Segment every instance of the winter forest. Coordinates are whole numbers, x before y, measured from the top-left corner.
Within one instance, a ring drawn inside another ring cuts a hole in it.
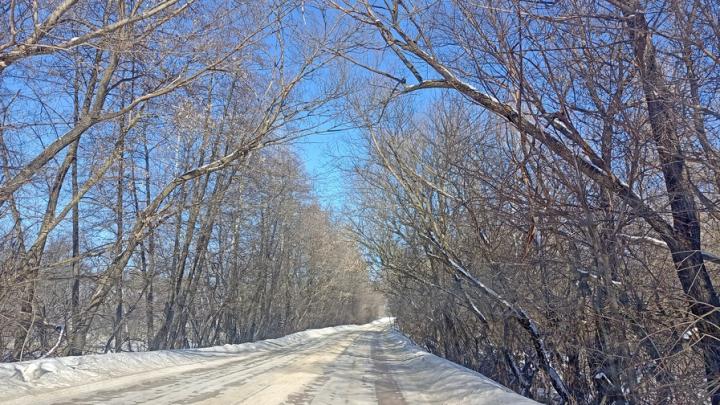
[[[308,328],[368,322],[385,314],[395,317],[398,329],[428,351],[478,371],[522,395],[544,403],[595,404],[720,404],[720,65],[720,2],[707,0],[1,0],[0,11],[0,360],[10,362],[53,356],[203,347],[277,337]],[[323,198],[297,144],[332,136],[344,145],[335,167],[343,182],[341,203]]]

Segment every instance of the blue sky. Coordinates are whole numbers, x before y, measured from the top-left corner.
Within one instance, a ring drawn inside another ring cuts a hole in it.
[[[336,211],[342,208],[347,198],[347,194],[351,187],[347,170],[351,168],[354,159],[359,153],[359,133],[354,130],[346,130],[346,131],[312,135],[297,141],[295,146],[299,156],[303,162],[307,173],[311,177],[315,192],[322,206]]]
[[[303,162],[307,174],[311,177],[315,193],[322,206],[331,209],[337,213],[343,208],[352,189],[350,169],[368,154],[362,136],[361,130],[350,128],[336,132],[332,130],[317,133],[301,138],[293,143],[299,157]],[[442,96],[444,90],[434,89],[428,89],[403,97],[412,100],[412,113],[423,115],[432,109],[432,103]],[[331,122],[324,126],[329,129],[333,128],[333,124],[342,127],[341,123]]]

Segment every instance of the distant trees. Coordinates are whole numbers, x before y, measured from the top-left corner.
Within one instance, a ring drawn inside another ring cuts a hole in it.
[[[391,305],[404,329],[429,348],[459,362],[465,362],[532,397],[546,401],[593,403],[696,403],[709,393],[713,403],[720,403],[720,323],[717,292],[717,187],[714,155],[718,144],[718,8],[716,2],[543,2],[510,0],[502,2],[328,2],[357,26],[355,41],[342,51],[360,75],[371,75],[377,84],[361,110],[372,158],[357,171],[365,194],[358,231],[382,269],[393,298]],[[446,100],[427,108],[438,113],[413,114],[407,106],[397,112],[387,101],[418,91]],[[432,305],[417,297],[437,296]]]
[[[315,15],[302,15],[302,2],[70,1],[11,1],[0,6],[0,152],[3,170],[0,194],[0,345],[3,361],[35,358],[47,353],[61,339],[56,354],[186,347],[244,341],[283,334],[306,327],[364,320],[374,311],[363,307],[364,298],[375,299],[357,252],[341,225],[315,203],[308,181],[290,150],[277,145],[320,130],[323,114],[344,89],[339,81],[326,79],[319,72],[337,57],[329,51],[334,28],[299,30]],[[316,125],[298,126],[297,122],[313,117]],[[306,236],[307,229],[322,233]]]

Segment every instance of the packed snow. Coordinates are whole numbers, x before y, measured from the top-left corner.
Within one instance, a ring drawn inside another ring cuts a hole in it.
[[[482,375],[424,351],[392,328],[392,318],[385,318],[366,325],[350,325],[303,331],[280,338],[236,345],[228,345],[199,349],[125,353],[52,358],[0,365],[0,403],[34,404],[82,401],[86,403],[299,403],[335,403],[339,400],[360,403],[531,404],[535,402],[521,396]]]

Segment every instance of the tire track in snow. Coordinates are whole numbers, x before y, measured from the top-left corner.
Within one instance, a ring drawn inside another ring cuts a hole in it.
[[[336,371],[334,365],[338,358],[347,355],[350,349],[355,343],[360,336],[356,336],[351,341],[337,357],[336,357],[334,362],[329,363],[323,367],[322,374],[315,378],[310,383],[306,385],[303,391],[295,393],[289,395],[284,404],[291,405],[301,405],[310,404],[320,390],[330,381],[332,374]]]
[[[301,405],[377,404],[388,405],[427,404],[490,405],[535,404],[478,374],[424,352],[390,329],[389,323],[385,320],[362,326],[343,327],[331,333],[311,333],[288,340],[281,346],[231,353],[222,351],[192,354],[184,357],[196,361],[160,368],[156,366],[131,374],[106,374],[104,381],[95,379],[83,385],[80,379],[72,386],[64,385],[49,390],[40,386],[21,397],[0,394],[0,402],[20,404],[146,404],[276,404]],[[123,366],[121,355],[106,364],[99,362],[98,372]]]
[[[407,403],[402,394],[399,386],[393,377],[388,364],[392,360],[385,355],[381,346],[381,340],[382,334],[379,332],[371,332],[373,337],[370,346],[370,353],[376,373],[375,386],[375,394],[378,404],[383,405],[406,405]]]
[[[338,338],[314,340],[297,344],[290,347],[269,350],[258,354],[231,360],[225,359],[215,359],[198,363],[196,367],[185,370],[188,366],[177,367],[183,371],[173,373],[171,368],[155,376],[153,372],[146,372],[124,376],[115,380],[94,382],[83,386],[72,387],[56,390],[51,396],[45,395],[33,398],[18,398],[17,404],[52,404],[56,405],[122,403],[180,403],[191,404],[210,400],[221,395],[225,388],[241,386],[254,378],[289,366],[292,362],[300,360],[309,352],[322,351],[338,343]],[[212,389],[207,391],[206,386],[195,387],[198,381],[211,383]],[[264,386],[254,392],[249,392],[251,396],[268,387]],[[147,374],[147,378],[139,380]],[[198,388],[196,393],[192,388]]]

